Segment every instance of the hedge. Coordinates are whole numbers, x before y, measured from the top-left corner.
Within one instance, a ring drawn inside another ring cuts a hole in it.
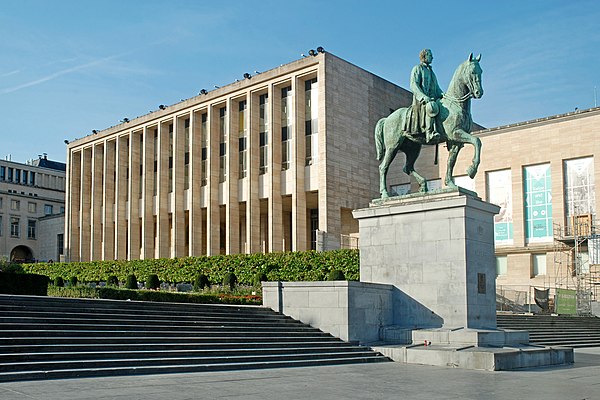
[[[31,295],[46,296],[48,288],[48,277],[44,275],[32,274],[11,273],[7,272],[0,272],[0,294]]]
[[[257,273],[264,273],[269,281],[325,281],[332,270],[341,270],[347,280],[359,280],[359,251],[346,249],[323,252],[312,251],[224,255],[161,259],[78,262],[68,263],[45,263],[25,264],[21,265],[26,272],[45,275],[53,279],[58,276],[75,276],[82,282],[93,282],[106,281],[109,276],[113,275],[123,282],[132,274],[144,277],[156,273],[162,282],[194,282],[198,274],[204,274],[214,283],[221,283],[227,274],[232,272],[236,275],[240,284],[253,285]]]

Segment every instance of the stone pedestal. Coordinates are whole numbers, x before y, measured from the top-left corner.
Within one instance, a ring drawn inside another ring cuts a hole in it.
[[[385,200],[375,200],[368,209],[354,210],[354,217],[359,220],[360,242],[360,273],[362,282],[384,283],[393,285],[399,289],[394,298],[395,324],[402,327],[419,328],[447,328],[496,329],[495,269],[493,216],[499,211],[499,207],[482,201],[472,192],[460,189],[439,191],[434,194],[407,196]]]

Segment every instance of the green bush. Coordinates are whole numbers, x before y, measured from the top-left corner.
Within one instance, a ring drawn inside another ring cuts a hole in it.
[[[60,287],[64,287],[64,279],[60,276],[58,276],[54,278],[54,286]]]
[[[127,276],[126,281],[126,288],[129,289],[134,289],[132,290],[138,289],[138,283],[135,274],[131,274]]]
[[[119,285],[119,280],[116,275],[110,275],[107,279],[107,285],[111,286],[115,286],[118,287]]]
[[[205,288],[210,288],[210,282],[208,278],[205,274],[198,274],[194,282],[194,290],[197,291],[203,290]]]
[[[70,286],[73,287],[77,286],[78,280],[77,276],[72,276],[69,280]]]
[[[210,282],[222,282],[227,273],[234,272],[240,284],[253,285],[256,274],[260,272],[265,273],[269,281],[316,281],[325,280],[330,270],[338,269],[343,272],[347,280],[359,280],[359,250],[340,250],[321,252],[312,251],[244,254],[189,257],[184,258],[104,261],[61,263],[47,263],[21,264],[24,272],[46,275],[53,279],[57,276],[77,276],[81,282],[93,282],[104,281],[107,276],[115,275],[120,282],[125,282],[128,275],[145,276],[156,273],[162,282],[194,282],[199,273],[206,275]]]
[[[268,281],[268,279],[267,275],[263,272],[257,272],[254,277],[254,283],[253,281],[254,286],[259,287],[261,287],[263,281]]]
[[[227,286],[231,289],[229,290],[234,290],[238,280],[236,275],[232,272],[226,274],[223,280],[223,286]]]
[[[27,274],[4,272],[0,272],[0,294],[32,295],[45,296],[47,295],[49,280],[47,276],[35,274]]]
[[[152,289],[156,290],[156,289],[160,288],[160,281],[157,274],[153,274],[149,275],[146,281],[146,289]]]
[[[346,280],[346,279],[343,272],[341,270],[335,269],[334,268],[328,275],[328,280],[331,281]]]

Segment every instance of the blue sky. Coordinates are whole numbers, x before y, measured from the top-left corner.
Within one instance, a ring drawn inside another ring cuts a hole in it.
[[[456,66],[472,52],[482,54],[484,97],[472,103],[474,120],[488,128],[593,107],[595,86],[600,104],[600,3],[594,0],[562,1],[547,0],[511,1],[427,1],[428,10],[414,1],[258,1],[112,0],[92,1],[3,0],[0,16],[0,157],[23,162],[45,152],[54,160],[64,161],[66,157],[64,139],[73,140],[116,124],[125,117],[132,118],[156,109],[159,104],[172,104],[196,95],[200,89],[225,85],[241,78],[244,72],[264,71],[300,58],[300,54],[318,46],[403,87],[408,88],[410,70],[418,61],[418,52],[426,46],[434,51],[433,65],[442,89],[446,88]]]

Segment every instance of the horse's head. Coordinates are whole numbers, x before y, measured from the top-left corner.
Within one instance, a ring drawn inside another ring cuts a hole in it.
[[[464,62],[461,66],[461,79],[468,89],[470,94],[475,98],[480,99],[483,95],[483,89],[481,81],[482,70],[479,63],[481,59],[481,54],[474,58],[472,52],[469,56],[468,60]]]

